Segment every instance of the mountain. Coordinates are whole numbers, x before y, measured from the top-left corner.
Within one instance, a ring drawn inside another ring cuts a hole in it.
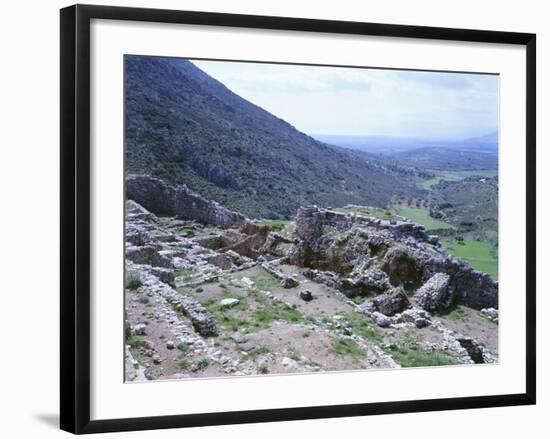
[[[240,97],[188,61],[183,59],[137,56],[125,56],[125,154],[127,174],[148,174],[176,185],[184,183],[192,190],[251,217],[280,218],[292,216],[300,206],[312,204],[337,207],[349,204],[362,204],[385,207],[393,195],[420,196],[422,191],[415,184],[415,171],[407,167],[318,141],[296,129],[288,123]]]

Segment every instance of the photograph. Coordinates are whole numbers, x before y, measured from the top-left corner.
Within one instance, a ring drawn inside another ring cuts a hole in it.
[[[125,54],[124,59],[124,165],[125,195],[120,206],[125,216],[124,360],[125,382],[282,374],[303,374],[419,367],[478,367],[499,362],[498,312],[499,74],[385,69],[374,66],[334,66],[166,57]]]

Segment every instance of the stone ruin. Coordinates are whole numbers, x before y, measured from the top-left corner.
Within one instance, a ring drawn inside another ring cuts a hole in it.
[[[423,226],[404,221],[390,221],[335,212],[315,207],[300,208],[296,217],[296,234],[299,241],[289,256],[290,262],[310,269],[307,274],[335,287],[350,297],[360,295],[369,297],[379,294],[391,294],[395,288],[401,289],[412,302],[429,311],[445,308],[458,304],[477,309],[488,308],[498,308],[498,283],[488,275],[472,269],[464,262],[450,256],[440,244],[437,237],[428,234]]]
[[[498,284],[488,275],[474,270],[465,263],[448,255],[437,236],[429,235],[423,226],[406,221],[392,221],[337,212],[313,206],[300,208],[296,214],[294,231],[284,234],[272,230],[260,222],[255,222],[191,191],[185,185],[173,187],[158,179],[146,176],[131,176],[126,181],[126,248],[127,270],[138,270],[146,280],[147,288],[164,301],[174,310],[189,318],[196,333],[205,338],[220,333],[216,321],[196,299],[176,293],[176,271],[189,269],[197,273],[196,284],[213,281],[228,271],[235,272],[258,265],[278,279],[282,287],[291,288],[298,284],[295,278],[284,275],[278,267],[282,264],[298,266],[305,277],[330,286],[360,313],[368,316],[380,327],[397,327],[411,325],[418,328],[432,326],[444,333],[450,350],[456,352],[463,362],[491,362],[496,360],[472,339],[444,328],[431,314],[461,304],[481,311],[481,315],[494,322],[498,322]],[[173,232],[181,226],[188,231],[196,228],[198,234],[189,237]],[[158,227],[160,221],[157,216],[172,217],[168,227]],[[227,368],[232,371],[240,366],[228,361]],[[357,296],[363,297],[360,306],[351,301]],[[304,293],[303,301],[309,301],[313,298]]]

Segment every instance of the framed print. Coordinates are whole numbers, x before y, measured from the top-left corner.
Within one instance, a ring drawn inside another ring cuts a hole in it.
[[[535,404],[535,38],[533,34],[195,12],[76,5],[61,10],[61,428],[74,433],[86,433]]]

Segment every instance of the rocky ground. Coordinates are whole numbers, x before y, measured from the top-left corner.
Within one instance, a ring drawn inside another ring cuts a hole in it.
[[[311,207],[300,208],[294,221],[275,231],[269,223],[255,222],[191,192],[186,187],[174,188],[150,177],[131,177],[127,183],[126,224],[126,279],[125,302],[126,354],[126,381],[280,373],[309,373],[327,371],[486,363],[498,361],[498,285],[488,276],[475,271],[446,254],[437,237],[428,235],[422,226]]]

